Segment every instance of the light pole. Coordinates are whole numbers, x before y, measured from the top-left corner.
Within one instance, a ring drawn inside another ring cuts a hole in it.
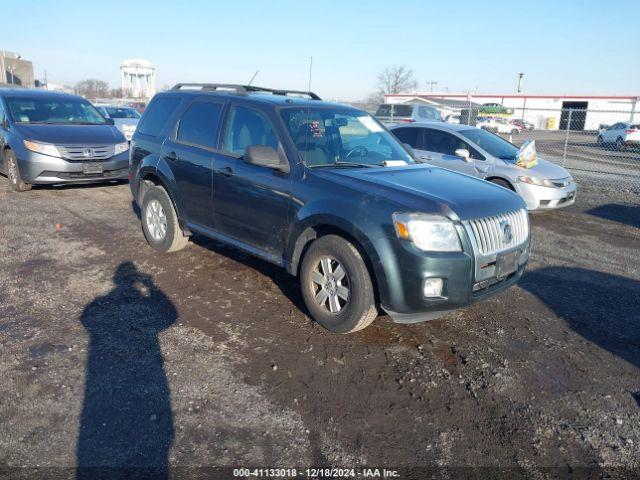
[[[518,80],[517,93],[522,93],[523,81],[524,73],[519,73],[518,76]]]

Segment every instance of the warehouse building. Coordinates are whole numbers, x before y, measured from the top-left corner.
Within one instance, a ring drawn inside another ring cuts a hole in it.
[[[29,88],[34,88],[35,84],[33,65],[31,61],[25,60],[17,53],[3,50],[0,50],[0,86],[19,86]]]
[[[467,109],[473,110],[477,116],[501,116],[511,119],[524,119],[534,124],[536,128],[583,130],[597,130],[601,124],[610,125],[617,122],[640,122],[640,95],[626,96],[608,95],[545,95],[523,94],[480,94],[458,93],[402,93],[385,95],[385,103],[424,103],[436,106],[443,112],[443,117],[455,111],[463,112]]]

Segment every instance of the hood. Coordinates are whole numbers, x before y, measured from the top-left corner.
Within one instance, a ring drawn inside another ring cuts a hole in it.
[[[25,139],[33,141],[58,145],[100,144],[109,145],[124,142],[125,138],[122,134],[115,126],[107,125],[54,125],[32,124],[15,124],[15,128]]]
[[[431,166],[421,165],[413,165],[404,167],[361,168],[355,169],[317,169],[312,173],[328,180],[341,183],[364,193],[383,197],[409,211],[438,213],[463,220],[494,215],[526,207],[524,203],[518,195],[502,187],[470,176]]]
[[[131,126],[136,127],[139,122],[140,119],[136,118],[115,118],[114,121],[115,126],[119,128],[120,129],[124,126]]]
[[[537,165],[528,169],[518,169],[523,171],[522,175],[526,175],[539,178],[548,179],[558,179],[570,177],[570,175],[568,171],[562,167],[551,162],[538,158]]]

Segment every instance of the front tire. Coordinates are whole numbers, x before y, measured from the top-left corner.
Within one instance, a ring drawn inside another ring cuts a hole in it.
[[[5,164],[7,176],[11,185],[12,189],[17,192],[23,192],[27,191],[31,189],[31,185],[24,182],[21,176],[16,158],[14,154],[11,150],[5,150]]]
[[[625,149],[624,140],[620,137],[616,140],[615,145],[615,149],[618,151],[624,151]]]
[[[183,234],[179,224],[177,215],[171,199],[163,187],[153,186],[148,189],[144,195],[141,207],[141,221],[144,235],[151,247],[160,252],[173,252],[183,249],[188,243],[188,237]]]
[[[338,333],[350,333],[363,329],[372,323],[378,315],[373,286],[369,272],[361,254],[355,246],[343,238],[336,235],[328,235],[315,240],[311,245],[305,255],[300,269],[300,283],[305,304],[313,320],[328,330]]]

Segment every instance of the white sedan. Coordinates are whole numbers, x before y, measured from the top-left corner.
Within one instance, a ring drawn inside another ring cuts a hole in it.
[[[510,134],[517,134],[521,132],[521,128],[518,125],[510,124],[506,119],[500,118],[487,117],[479,120],[476,125],[478,127],[495,133]]]

